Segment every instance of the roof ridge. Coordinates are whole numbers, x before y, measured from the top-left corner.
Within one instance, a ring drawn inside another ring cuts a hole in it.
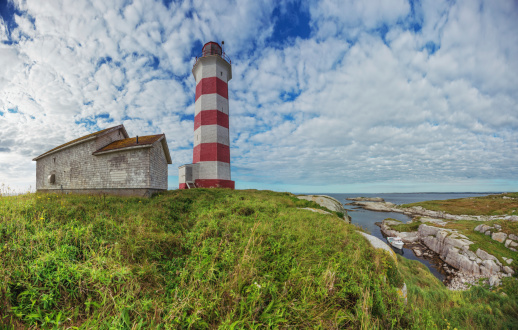
[[[139,147],[150,146],[154,143],[162,138],[166,134],[162,133],[162,134],[149,135],[143,136],[138,136],[139,141],[138,145],[136,140],[137,136],[114,141],[107,145],[93,152],[92,154],[96,154],[124,149],[132,147]]]
[[[34,158],[33,161],[34,161],[48,155],[53,153],[64,148],[69,147],[76,144],[84,141],[85,142],[91,138],[97,137],[99,135],[106,132],[110,131],[114,129],[118,129],[122,128],[125,130],[124,126],[123,124],[119,124],[119,125],[100,130],[101,131],[94,132],[75,139],[67,142],[49,150],[46,152]]]

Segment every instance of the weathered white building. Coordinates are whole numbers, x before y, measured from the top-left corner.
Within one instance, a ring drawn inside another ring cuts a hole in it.
[[[122,195],[150,196],[152,193],[168,189],[168,164],[172,163],[166,139],[164,134],[145,136],[130,138],[122,124],[90,134],[71,141],[52,149],[33,159],[36,163],[36,188],[38,192],[106,193]]]

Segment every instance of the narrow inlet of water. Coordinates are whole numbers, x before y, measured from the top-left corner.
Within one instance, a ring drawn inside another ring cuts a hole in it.
[[[363,209],[349,204],[353,202],[346,200],[347,198],[358,197],[381,197],[387,202],[391,202],[397,204],[402,204],[433,200],[441,200],[474,197],[484,196],[492,193],[395,193],[393,194],[320,194],[330,196],[336,199],[342,203],[346,209],[351,210],[347,213],[351,216],[351,223],[363,228],[372,235],[379,238],[385,242],[390,246],[384,235],[382,234],[380,228],[374,223],[381,222],[387,218],[391,218],[399,220],[405,223],[411,220],[411,217],[401,213],[389,212],[376,212]],[[434,276],[443,281],[447,275],[442,267],[443,263],[441,260],[424,257],[417,257],[413,250],[405,247],[401,250],[394,248],[391,246],[395,252],[408,259],[417,260],[426,266]]]

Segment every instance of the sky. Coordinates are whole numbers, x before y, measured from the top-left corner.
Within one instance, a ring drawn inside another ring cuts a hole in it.
[[[0,185],[21,191],[35,188],[35,163],[31,159],[58,145],[101,129],[124,124],[130,136],[165,133],[173,162],[169,167],[169,189],[178,188],[177,166],[192,162],[195,83],[191,70],[204,42],[224,41],[225,51],[232,61],[232,79],[229,83],[231,161],[232,177],[238,189],[262,189],[310,193],[443,192],[475,192],[518,191],[518,1],[508,0],[411,1],[401,0],[241,1],[67,0],[0,0]]]

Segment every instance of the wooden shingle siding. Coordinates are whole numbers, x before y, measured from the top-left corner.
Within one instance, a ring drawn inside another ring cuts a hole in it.
[[[36,187],[37,191],[53,192],[84,192],[88,193],[99,192],[116,193],[120,195],[147,195],[158,190],[168,189],[168,164],[171,158],[165,154],[164,149],[167,145],[164,138],[151,144],[145,145],[134,148],[115,150],[109,152],[94,154],[93,153],[115,141],[125,139],[124,135],[114,131],[94,139],[88,140],[54,152],[36,160]],[[51,174],[55,174],[55,183],[51,184],[47,179]]]

